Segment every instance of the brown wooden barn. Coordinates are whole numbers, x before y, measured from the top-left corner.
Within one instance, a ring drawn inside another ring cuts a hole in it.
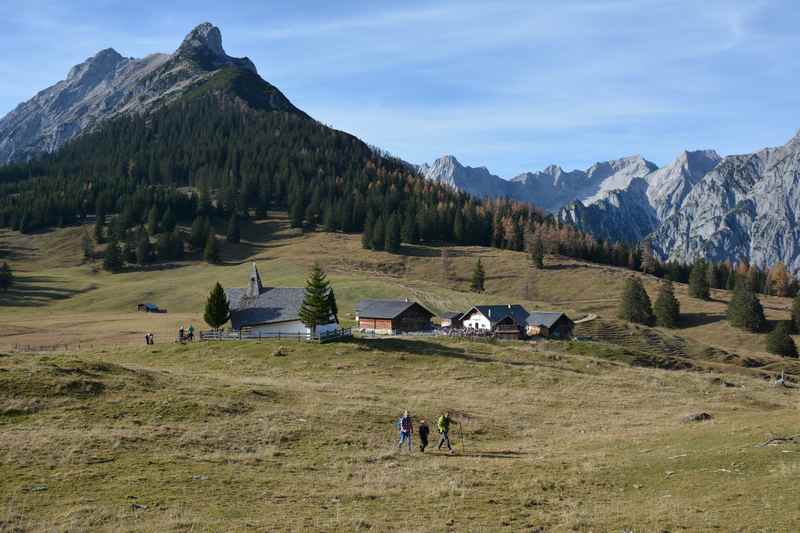
[[[560,312],[533,312],[527,318],[527,330],[526,332],[529,337],[540,337],[562,339],[571,339],[573,335],[574,322],[565,314]]]
[[[405,300],[362,300],[356,306],[356,317],[359,329],[368,332],[383,334],[397,334],[405,332],[411,332],[426,331],[432,329],[431,320],[434,314],[417,302]]]

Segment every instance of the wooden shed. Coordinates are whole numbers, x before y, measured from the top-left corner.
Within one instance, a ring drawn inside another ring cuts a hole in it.
[[[526,332],[529,337],[538,337],[562,339],[569,339],[573,337],[574,322],[565,314],[561,312],[533,312],[527,318],[527,330]]]
[[[356,319],[360,330],[382,334],[395,334],[407,332],[429,331],[432,327],[431,319],[435,315],[419,303],[407,300],[363,300],[356,305]]]

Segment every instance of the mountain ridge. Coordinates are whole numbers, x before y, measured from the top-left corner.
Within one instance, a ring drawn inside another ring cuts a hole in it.
[[[299,112],[280,91],[261,79],[255,66],[248,58],[235,58],[225,54],[220,30],[211,23],[205,22],[191,30],[172,54],[154,53],[139,59],[124,57],[113,48],[103,49],[70,69],[66,78],[39,92],[32,98],[22,103],[0,120],[0,164],[24,161],[43,153],[53,152],[78,135],[114,117],[127,114],[146,113],[169,103],[226,69],[250,73],[252,77],[242,74],[239,78],[262,81],[268,97],[260,99],[262,105],[272,105],[280,110]]]

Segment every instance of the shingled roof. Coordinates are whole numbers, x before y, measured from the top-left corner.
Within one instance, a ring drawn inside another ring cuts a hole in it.
[[[434,315],[423,306],[414,301],[402,300],[376,300],[370,299],[360,301],[356,307],[357,315],[361,318],[393,319],[415,305],[418,305],[432,316]]]
[[[229,288],[225,290],[231,312],[231,322],[233,329],[237,330],[245,327],[273,323],[299,320],[299,312],[303,302],[305,293],[304,288],[266,288],[262,286],[261,279],[255,264],[253,263],[247,288]]]

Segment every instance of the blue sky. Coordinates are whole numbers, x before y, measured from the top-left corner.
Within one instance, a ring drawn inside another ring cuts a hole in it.
[[[554,163],[569,168],[585,168],[594,162],[639,153],[659,164],[666,164],[684,149],[715,148],[723,155],[783,144],[800,129],[800,4],[794,0],[564,0],[416,2],[284,1],[78,1],[4,0],[0,6],[0,115],[65,76],[71,66],[109,46],[126,56],[140,57],[152,52],[172,52],[191,28],[206,19],[220,27],[228,54],[251,57],[263,77],[280,88],[293,102],[319,120],[356,135],[410,161],[420,163],[451,153],[464,164],[483,165],[505,178]]]

